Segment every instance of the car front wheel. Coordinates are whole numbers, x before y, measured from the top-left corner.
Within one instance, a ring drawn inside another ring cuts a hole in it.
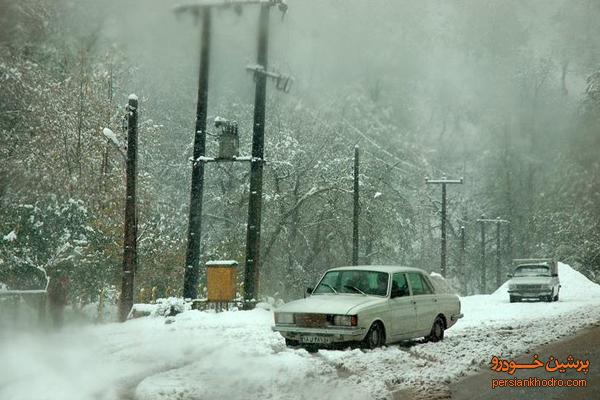
[[[374,322],[371,326],[367,334],[363,340],[361,347],[367,349],[373,349],[379,347],[383,345],[385,340],[384,331],[382,325],[378,322]]]
[[[437,342],[443,340],[444,336],[444,323],[441,317],[437,317],[432,327],[431,332],[427,338],[426,339],[431,342]]]

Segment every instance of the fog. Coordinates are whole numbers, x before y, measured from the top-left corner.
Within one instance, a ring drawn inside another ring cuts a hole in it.
[[[367,264],[402,264],[440,272],[440,188],[424,184],[426,177],[464,178],[464,184],[448,188],[448,278],[463,295],[491,291],[497,286],[495,256],[500,253],[502,282],[513,257],[553,257],[569,263],[597,281],[600,269],[599,168],[597,157],[600,127],[600,4],[589,0],[501,1],[289,0],[285,16],[274,6],[270,18],[269,68],[295,78],[290,93],[279,92],[271,81],[268,90],[259,296],[288,299],[300,296],[327,268],[350,264],[352,251],[352,156],[355,144],[361,147],[360,261]],[[13,289],[39,286],[39,269],[67,271],[70,281],[68,298],[75,309],[98,301],[99,294],[119,287],[123,239],[124,171],[120,155],[101,135],[106,126],[124,138],[120,128],[127,95],[134,93],[140,97],[139,198],[139,240],[136,290],[156,288],[160,296],[182,293],[190,193],[191,164],[198,85],[200,20],[189,13],[176,15],[171,1],[1,1],[0,6],[0,229],[0,281]],[[214,10],[209,90],[207,156],[217,153],[212,120],[220,115],[240,122],[241,155],[250,155],[255,81],[245,67],[256,62],[258,7],[249,5],[239,14],[232,9]],[[199,291],[205,290],[204,264],[211,259],[237,259],[239,285],[243,279],[249,176],[248,166],[237,163],[206,166]],[[510,220],[510,228],[503,226],[498,250],[495,225],[487,225],[486,260],[481,260],[480,215]],[[466,229],[465,254],[460,253],[460,226]],[[14,230],[17,240],[4,237]]]

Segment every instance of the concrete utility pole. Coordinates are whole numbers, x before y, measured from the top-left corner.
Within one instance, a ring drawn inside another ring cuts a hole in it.
[[[232,7],[239,12],[244,5],[260,5],[257,66],[246,68],[254,71],[256,86],[251,165],[249,211],[248,216],[245,277],[244,285],[246,302],[256,298],[256,285],[258,281],[262,192],[262,181],[266,92],[266,81],[268,77],[275,80],[279,89],[287,92],[291,87],[292,78],[266,70],[268,50],[268,27],[270,7],[277,5],[284,14],[287,10],[286,0],[198,0],[175,7],[176,13],[189,12],[197,16],[202,13],[201,61],[200,66],[193,163],[187,250],[184,283],[184,298],[195,298],[197,294],[200,252],[202,204],[206,139],[206,126],[211,26],[211,8],[223,9]]]
[[[253,301],[257,300],[260,262],[260,241],[263,181],[264,149],[264,138],[266,107],[266,90],[267,76],[264,72],[255,74],[256,83],[252,148],[252,157],[250,177],[250,188],[248,214],[245,269],[244,286],[244,292],[245,308],[251,308]],[[269,27],[270,3],[261,5],[259,17],[257,54],[257,64],[263,71],[267,71]]]
[[[137,229],[136,206],[137,149],[138,117],[138,98],[133,94],[129,96],[127,108],[127,148],[126,171],[126,193],[125,212],[124,235],[124,246],[122,276],[121,293],[119,303],[119,319],[121,322],[125,321],[133,305],[134,277],[137,266]]]
[[[358,265],[359,253],[359,216],[360,212],[359,195],[359,147],[355,145],[354,152],[354,176],[353,199],[353,244],[352,261],[352,265]]]
[[[204,162],[192,162],[192,175],[187,242],[186,261],[184,275],[183,297],[193,299],[197,297],[202,226],[202,212],[204,177]],[[205,6],[202,10],[202,24],[199,77],[198,84],[196,116],[194,139],[193,159],[196,160],[205,155],[206,145],[206,128],[210,56],[211,38],[211,9]]]
[[[507,220],[503,220],[498,217],[495,219],[486,219],[484,215],[476,221],[481,223],[482,239],[482,289],[485,294],[486,288],[485,258],[485,230],[484,223],[492,223],[496,224],[496,289],[501,285],[501,246],[500,229],[500,225],[504,223],[508,224],[511,223]]]
[[[447,259],[447,246],[446,227],[447,205],[447,195],[446,184],[463,184],[464,182],[463,177],[457,180],[447,179],[445,176],[441,179],[437,179],[437,180],[426,178],[426,184],[442,184],[442,200],[441,223],[441,272],[442,276],[446,277]]]

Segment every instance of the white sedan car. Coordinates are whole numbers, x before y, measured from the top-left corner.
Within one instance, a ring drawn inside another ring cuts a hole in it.
[[[330,269],[324,274],[316,288],[306,290],[311,295],[306,298],[290,302],[278,308],[275,313],[275,324],[272,328],[283,336],[288,346],[325,346],[358,344],[366,348],[373,348],[403,340],[425,337],[431,341],[438,341],[443,339],[445,329],[449,328],[462,316],[459,298],[454,294],[438,293],[425,271],[415,268],[396,266],[359,266]]]

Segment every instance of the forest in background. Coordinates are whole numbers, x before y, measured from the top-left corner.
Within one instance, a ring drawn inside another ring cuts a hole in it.
[[[481,267],[478,219],[482,214],[511,220],[511,230],[502,227],[503,277],[512,257],[555,257],[600,282],[600,44],[600,4],[591,0],[511,1],[472,0],[432,1],[290,1],[287,16],[271,15],[270,65],[296,78],[289,95],[268,88],[260,294],[288,299],[301,296],[325,269],[350,264],[352,249],[352,157],[355,144],[361,148],[361,189],[360,242],[363,263],[408,265],[439,272],[441,190],[425,184],[425,177],[464,177],[466,184],[449,187],[448,224],[450,276],[464,293],[479,293]],[[15,289],[38,285],[39,270],[68,272],[71,301],[85,303],[96,300],[100,289],[119,284],[122,259],[125,179],[123,155],[101,132],[108,126],[124,141],[121,122],[128,93],[140,95],[138,214],[139,230],[137,289],[156,286],[163,295],[168,287],[180,293],[183,281],[197,82],[199,28],[191,18],[176,18],[168,1],[100,1],[0,0],[0,281]],[[239,122],[242,155],[250,153],[253,81],[243,68],[255,59],[257,13],[224,11],[216,16],[209,100],[209,121],[219,115]],[[206,167],[201,263],[216,259],[244,260],[249,170],[243,165],[217,164]],[[487,226],[487,289],[494,289],[495,227]],[[467,241],[465,271],[458,270],[460,226],[465,226]],[[216,143],[209,135],[207,156],[216,153]]]

